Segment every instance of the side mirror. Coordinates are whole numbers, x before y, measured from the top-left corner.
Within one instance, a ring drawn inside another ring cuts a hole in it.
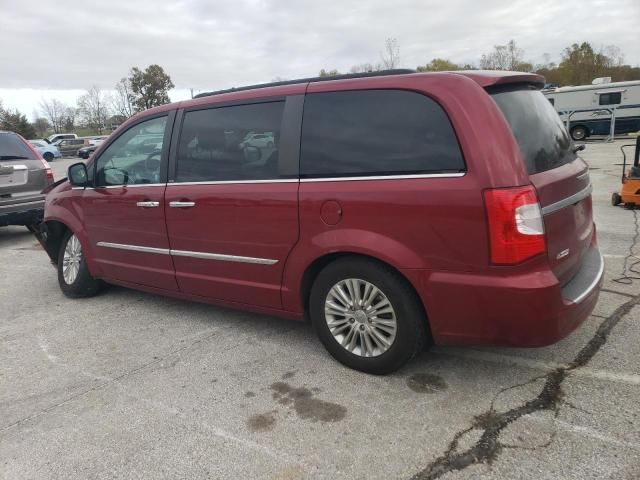
[[[86,166],[83,162],[79,162],[71,165],[68,169],[68,173],[67,177],[69,181],[72,186],[84,187],[88,186],[88,174]]]

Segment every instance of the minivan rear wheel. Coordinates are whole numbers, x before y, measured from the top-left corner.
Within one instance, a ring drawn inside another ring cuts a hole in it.
[[[72,298],[84,298],[96,295],[100,289],[101,282],[90,275],[83,252],[80,241],[76,235],[69,231],[65,235],[61,243],[58,258],[58,279],[60,287],[65,296]]]
[[[373,374],[385,374],[398,369],[424,348],[427,336],[425,314],[417,295],[405,279],[393,269],[376,261],[351,257],[338,260],[325,267],[316,278],[312,288],[309,305],[309,312],[315,331],[325,347],[336,360],[351,368]]]
[[[54,161],[53,160],[54,158],[54,154],[50,152],[46,152],[43,154],[43,158],[48,162]]]

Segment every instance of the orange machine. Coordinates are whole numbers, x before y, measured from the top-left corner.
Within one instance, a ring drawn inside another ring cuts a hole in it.
[[[613,206],[619,205],[620,203],[624,204],[625,208],[632,209],[636,206],[640,206],[640,167],[639,163],[640,159],[640,134],[634,144],[628,144],[620,147],[623,154],[622,180],[622,185],[620,193],[616,192],[612,193],[611,202]],[[633,163],[627,173],[626,168],[626,160],[625,147],[635,147],[634,158]]]

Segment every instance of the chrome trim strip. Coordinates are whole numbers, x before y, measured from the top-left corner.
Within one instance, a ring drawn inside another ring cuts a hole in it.
[[[566,207],[574,204],[591,195],[593,187],[591,183],[582,190],[572,195],[552,204],[546,206],[541,209],[543,216],[553,213]]]
[[[215,185],[238,184],[257,184],[280,183],[296,183],[299,181],[296,177],[295,179],[277,179],[255,180],[239,180],[217,181],[207,181],[185,182],[171,182],[166,185],[170,186],[191,185]]]
[[[110,189],[121,188],[125,187],[128,188],[143,187],[147,187],[166,186],[166,183],[156,183],[152,184],[138,184],[116,185],[107,186],[93,187],[72,187],[72,190],[81,189],[91,190],[102,189]]]
[[[590,294],[599,282],[603,275],[604,271],[604,259],[600,253],[600,266],[597,274],[594,279],[584,291],[579,295],[575,298],[570,300],[574,303],[579,303],[586,297]]]
[[[168,205],[172,208],[188,208],[192,207],[196,205],[196,203],[192,201],[171,201]]]
[[[24,206],[39,204],[40,204],[44,205],[45,201],[46,200],[42,199],[40,200],[27,202],[19,203],[15,203],[7,205],[2,205],[1,204],[0,209],[17,208]]]
[[[443,178],[456,178],[465,176],[467,172],[460,172],[456,173],[441,173],[429,174],[395,175],[368,176],[340,177],[303,178],[299,181],[306,183],[317,182],[352,181],[383,180],[414,179]]]
[[[250,257],[220,254],[177,250],[171,250],[171,255],[175,256],[179,256],[223,261],[255,264],[272,265],[278,262],[278,260]]]
[[[268,265],[278,264],[278,260],[261,258],[230,255],[188,251],[157,248],[106,242],[97,242],[96,246],[118,249],[148,253],[153,253],[167,255],[206,259],[233,262]]]
[[[8,164],[4,163],[6,164],[0,165],[1,168],[7,168],[11,167],[13,170],[14,171],[21,171],[28,170],[27,166],[23,165],[12,165]]]
[[[97,246],[109,248],[119,249],[139,252],[161,254],[166,255],[170,255],[170,250],[161,248],[139,246],[107,242],[97,242]]]
[[[148,208],[152,208],[159,207],[160,204],[159,201],[141,201],[136,203],[137,207]]]

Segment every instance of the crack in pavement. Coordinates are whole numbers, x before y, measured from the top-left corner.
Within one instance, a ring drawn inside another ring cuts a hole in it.
[[[205,332],[208,332],[197,338],[192,342],[175,349],[161,356],[156,356],[151,360],[112,378],[109,378],[101,383],[82,390],[71,395],[59,402],[48,406],[32,414],[17,420],[5,426],[0,427],[0,432],[4,432],[27,421],[37,418],[44,414],[70,402],[75,399],[104,388],[125,378],[133,375],[153,365],[158,364],[170,357],[190,349],[203,342],[219,334],[219,329],[214,328]]]
[[[488,410],[474,418],[472,424],[467,428],[456,433],[444,454],[433,461],[425,468],[413,476],[411,480],[431,480],[436,479],[449,472],[462,470],[472,465],[480,463],[491,463],[500,453],[502,449],[508,447],[500,442],[499,438],[501,433],[508,425],[526,415],[543,410],[552,410],[557,414],[560,405],[564,402],[562,398],[562,383],[571,372],[584,366],[589,362],[606,342],[612,330],[640,301],[640,295],[637,295],[619,307],[601,323],[594,335],[567,366],[561,366],[543,375],[538,376],[525,383],[504,388],[495,395]],[[506,391],[533,383],[545,378],[544,386],[537,396],[519,406],[501,413],[495,410],[494,403],[498,396]],[[480,438],[473,446],[462,452],[456,452],[459,441],[464,435],[477,428],[483,432]]]

